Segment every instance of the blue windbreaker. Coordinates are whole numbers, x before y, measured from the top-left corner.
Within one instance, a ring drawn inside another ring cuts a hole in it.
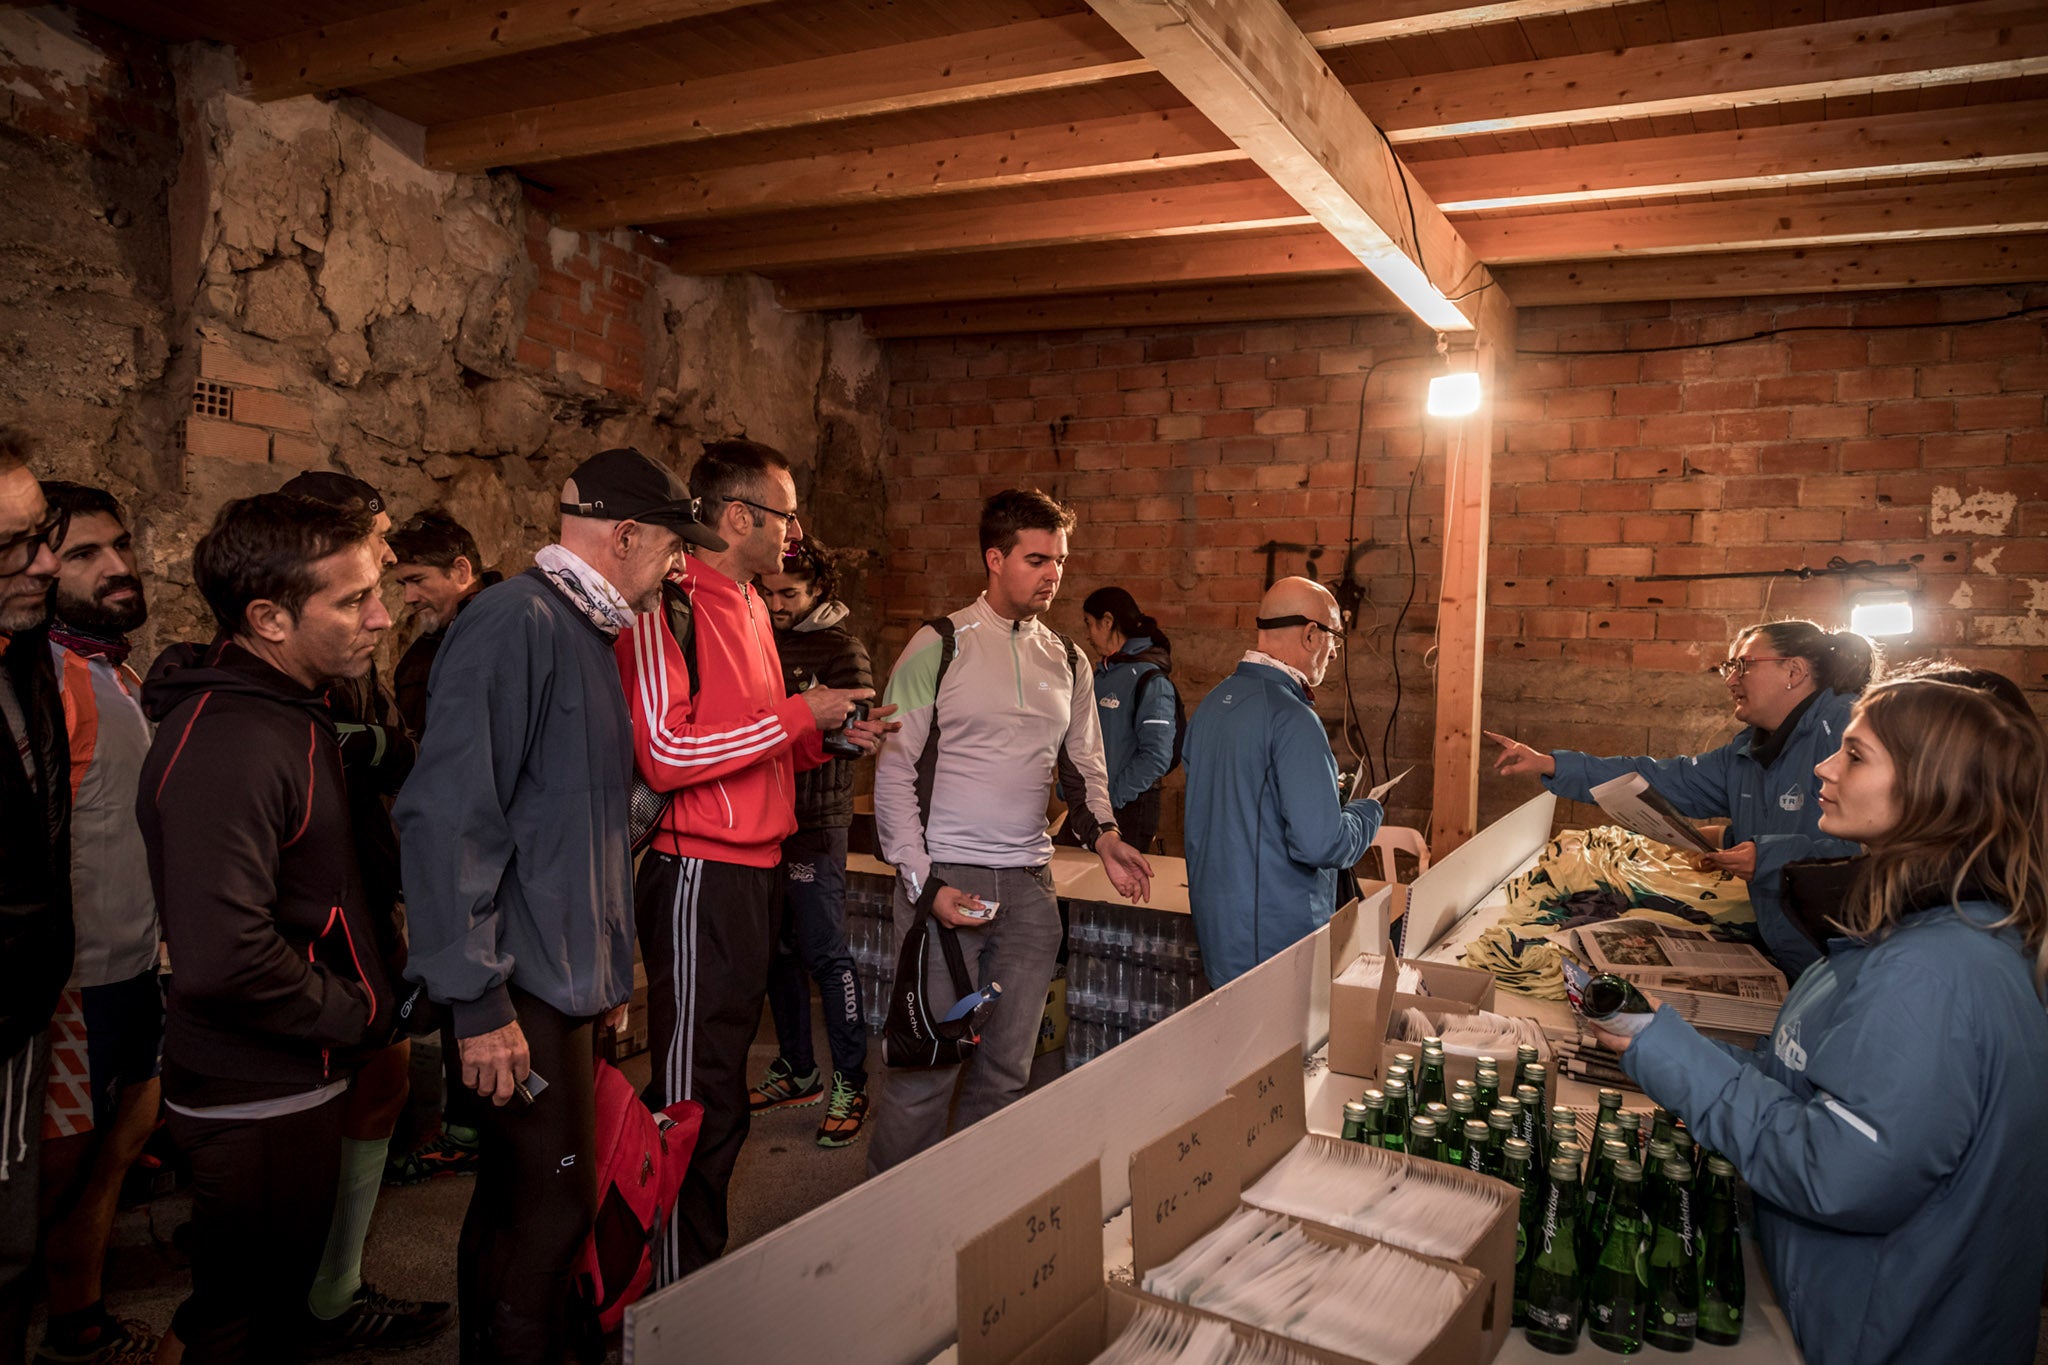
[[[1789,739],[1767,769],[1750,755],[1761,734],[1750,726],[1728,744],[1702,755],[1659,760],[1646,757],[1599,758],[1572,751],[1555,751],[1556,773],[1543,781],[1547,789],[1567,799],[1590,802],[1592,786],[1633,771],[1644,775],[1682,814],[1695,819],[1729,818],[1726,846],[1756,841],[1756,868],[1748,886],[1764,947],[1790,980],[1820,958],[1819,948],[1790,920],[1783,906],[1782,871],[1787,862],[1811,858],[1851,857],[1861,852],[1859,845],[1820,834],[1815,766],[1838,750],[1855,699],[1823,689],[1799,718]]]
[[[1130,638],[1118,652],[1097,665],[1095,687],[1112,807],[1121,810],[1162,780],[1171,764],[1176,690],[1162,660],[1170,658],[1147,637]],[[1142,715],[1137,701],[1142,679],[1154,673],[1160,675],[1144,687]]]
[[[1219,987],[1312,933],[1328,921],[1334,911],[1337,870],[1357,863],[1379,828],[1385,813],[1373,799],[1340,802],[1338,769],[1324,728],[1302,687],[1280,669],[1246,661],[1208,693],[1189,723],[1182,756],[1187,775],[1185,833],[1191,908],[1208,980]]]
[[[2023,1365],[2034,1360],[2040,1289],[2048,1258],[2048,1023],[2019,934],[1984,929],[2004,912],[1981,900],[1908,914],[1894,933],[1875,943],[1835,938],[1824,961],[1800,979],[1768,1037],[1752,1053],[1706,1040],[1666,1006],[1623,1055],[1624,1068],[1653,1099],[1683,1118],[1701,1145],[1730,1157],[1755,1194],[1756,1231],[1772,1283],[1810,1365]]]

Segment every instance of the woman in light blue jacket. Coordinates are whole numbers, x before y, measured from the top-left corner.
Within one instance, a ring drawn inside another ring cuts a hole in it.
[[[2037,720],[1966,686],[1909,679],[1876,687],[1854,710],[1840,749],[1819,766],[1822,834],[1866,845],[1823,961],[1799,980],[1769,1036],[1752,1053],[1706,1040],[1666,1006],[1633,1039],[1595,1030],[1645,1092],[1682,1118],[1701,1145],[1729,1156],[1754,1192],[1759,1248],[1799,1345],[1811,1365],[2023,1365],[2034,1360],[2039,1289],[2048,1266],[2048,1016],[2040,996],[2048,971],[2048,743]]]
[[[1630,772],[1640,773],[1682,813],[1694,819],[1729,819],[1724,849],[1700,858],[1701,865],[1746,879],[1765,951],[1791,981],[1819,958],[1821,948],[1795,925],[1783,909],[1782,876],[1786,864],[1807,858],[1852,856],[1855,845],[1820,833],[1813,767],[1838,747],[1852,703],[1878,672],[1875,648],[1867,638],[1848,631],[1827,632],[1811,621],[1789,620],[1751,626],[1737,636],[1727,661],[1715,667],[1728,686],[1736,719],[1747,727],[1728,744],[1707,753],[1677,758],[1597,757],[1563,749],[1547,755],[1501,735],[1487,736],[1504,747],[1494,766],[1501,775],[1537,774],[1548,790],[1568,799],[1590,803],[1593,786]]]

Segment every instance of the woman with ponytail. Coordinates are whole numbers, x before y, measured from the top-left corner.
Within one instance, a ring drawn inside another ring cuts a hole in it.
[[[1099,661],[1094,681],[1112,801],[1119,829],[1132,847],[1148,852],[1160,822],[1161,782],[1178,760],[1183,713],[1171,675],[1171,643],[1154,618],[1141,612],[1132,594],[1120,587],[1104,587],[1091,592],[1082,605],[1088,640]]]
[[[1731,1158],[1754,1194],[1759,1247],[1800,1348],[1812,1365],[2022,1365],[2035,1359],[2039,1289],[2048,1266],[2048,1163],[2040,1158],[2048,1113],[2048,809],[2048,739],[2036,718],[1973,686],[1911,678],[1878,686],[1855,706],[1839,749],[1818,766],[1822,834],[1863,845],[1822,962],[1798,982],[1768,1037],[1750,1052],[1706,1040],[1667,1006],[1632,1038],[1599,1032],[1648,1095],[1682,1118],[1701,1146]]]
[[[1701,865],[1746,879],[1765,951],[1791,981],[1820,957],[1820,948],[1784,909],[1782,880],[1785,866],[1795,860],[1853,855],[1856,845],[1820,832],[1814,766],[1838,747],[1854,700],[1878,675],[1876,646],[1853,631],[1826,631],[1811,621],[1791,620],[1753,625],[1738,634],[1726,661],[1716,666],[1730,693],[1734,718],[1746,727],[1732,742],[1708,753],[1677,758],[1597,757],[1564,749],[1546,754],[1497,733],[1487,736],[1504,747],[1494,766],[1500,775],[1537,774],[1548,789],[1567,799],[1590,802],[1592,787],[1628,772],[1640,773],[1681,812],[1692,819],[1728,819],[1725,848],[1700,859]]]

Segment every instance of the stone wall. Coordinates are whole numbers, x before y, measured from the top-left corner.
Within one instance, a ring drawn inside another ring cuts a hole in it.
[[[885,391],[879,350],[855,327],[782,312],[761,280],[676,276],[638,234],[558,231],[526,203],[514,178],[446,175],[420,165],[419,130],[356,100],[253,103],[238,96],[231,54],[201,44],[169,50],[61,7],[0,11],[0,153],[13,191],[0,214],[0,247],[30,266],[0,288],[0,320],[20,361],[7,367],[0,420],[25,420],[45,438],[44,472],[106,484],[132,505],[155,598],[145,649],[207,629],[189,574],[190,550],[223,500],[273,488],[303,468],[341,468],[382,488],[397,517],[440,503],[470,527],[493,567],[516,572],[551,534],[559,485],[576,462],[606,445],[633,444],[684,471],[704,440],[743,434],[781,447],[799,463],[798,490],[822,540],[852,550],[851,598],[864,601],[862,558],[883,548],[880,459]]]
[[[1486,723],[1541,746],[1635,753],[1694,753],[1734,733],[1723,688],[1705,672],[1739,626],[1798,614],[1846,625],[1841,579],[1639,583],[1640,576],[1823,566],[1833,556],[1917,565],[1922,629],[1899,653],[1939,653],[2006,672],[2048,703],[2048,339],[2048,289],[1535,309],[1521,315],[1521,356],[1497,399],[1484,699]],[[1365,590],[1360,627],[1318,699],[1343,756],[1347,694],[1374,760],[1417,769],[1389,803],[1397,823],[1426,819],[1434,716],[1432,673],[1446,434],[1422,417],[1423,384],[1435,368],[1433,337],[1402,318],[1363,317],[1266,324],[938,339],[892,343],[891,563],[882,583],[891,640],[981,589],[973,525],[980,498],[1006,485],[1038,485],[1076,504],[1081,520],[1054,625],[1078,635],[1080,600],[1097,585],[1124,584],[1171,634],[1189,709],[1252,642],[1254,606],[1270,570],[1340,580],[1349,557]],[[1482,776],[1482,818],[1495,818],[1535,787]],[[1178,829],[1177,778],[1169,779],[1167,829]]]

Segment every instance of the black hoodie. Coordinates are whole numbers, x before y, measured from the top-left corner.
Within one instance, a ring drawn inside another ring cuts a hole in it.
[[[46,634],[41,629],[0,637],[0,661],[30,732],[17,737],[0,709],[0,1068],[48,1027],[57,999],[71,972],[73,952],[69,838],[70,795],[67,732]],[[15,760],[16,750],[23,750],[29,766]]]
[[[394,1013],[390,965],[381,958],[360,872],[340,751],[324,694],[304,687],[229,640],[207,646],[175,645],[158,660],[143,690],[143,707],[158,728],[139,783],[138,812],[171,961],[164,1062],[165,1098],[192,1107],[237,1103],[301,1092],[348,1074],[363,1051],[387,1039]]]

